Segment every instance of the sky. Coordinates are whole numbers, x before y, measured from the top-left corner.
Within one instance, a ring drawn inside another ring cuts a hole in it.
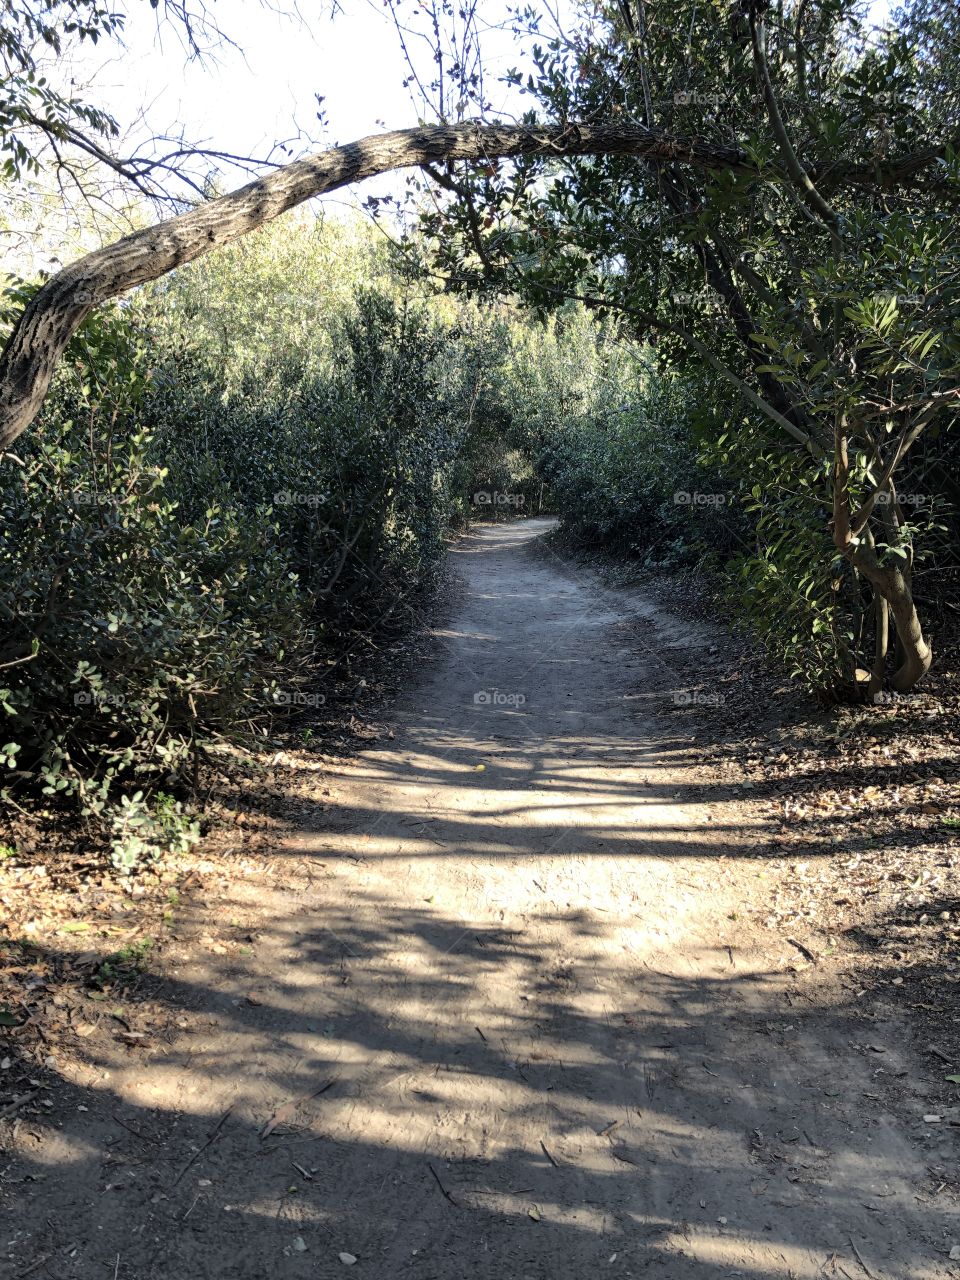
[[[408,70],[395,29],[384,11],[384,0],[339,0],[337,16],[331,17],[331,0],[186,0],[195,13],[205,3],[232,44],[223,42],[202,60],[191,59],[176,25],[158,21],[151,4],[137,0],[123,6],[127,18],[122,41],[83,42],[67,59],[41,68],[56,86],[100,106],[116,119],[124,136],[113,147],[122,156],[158,135],[184,135],[190,143],[228,153],[283,161],[386,129],[416,125],[419,113],[404,83]],[[61,199],[54,176],[46,175],[13,191],[0,191],[0,271],[33,278],[131,230],[120,199],[87,208],[70,185]],[[496,79],[520,60],[514,40],[496,27],[505,20],[509,0],[481,0],[484,25],[495,28],[485,36],[488,95],[495,111],[506,117],[524,110],[527,101]],[[329,216],[347,216],[371,195],[401,194],[406,175],[393,173],[313,201]],[[219,184],[229,190],[251,180],[250,170],[225,169]],[[325,127],[317,119],[316,94],[324,95]],[[206,177],[212,165],[204,160],[193,169],[197,179]],[[274,150],[276,142],[293,140],[287,156]],[[548,0],[565,13],[575,0]],[[408,11],[418,0],[402,0]]]
[[[158,22],[153,8],[142,1],[129,5],[124,48],[88,48],[73,64],[77,81],[91,79],[97,88],[92,95],[126,128],[142,114],[154,133],[185,131],[190,140],[240,155],[267,156],[276,142],[301,136],[293,149],[296,155],[388,128],[416,125],[418,112],[403,84],[407,69],[396,33],[381,0],[339,0],[336,17],[331,17],[332,0],[207,0],[210,11],[236,48],[223,45],[205,61],[189,60],[176,26]],[[527,100],[496,80],[524,59],[513,38],[501,29],[511,0],[482,0],[480,11],[489,30],[484,38],[487,89],[495,111],[507,116],[523,111]],[[398,190],[403,181],[395,175],[364,185],[364,195]],[[888,0],[870,0],[871,19],[881,23],[889,12]],[[576,0],[551,0],[549,5],[564,23]],[[329,124],[324,131],[316,117],[315,94],[322,94]],[[331,202],[357,203],[355,192],[333,198]],[[132,127],[131,138],[150,136],[143,125]],[[227,186],[240,185],[240,174],[227,174]],[[420,66],[425,65],[426,44],[420,44]],[[405,0],[404,12],[416,7],[416,0]],[[204,0],[188,0],[194,11]]]
[[[417,112],[403,83],[407,71],[397,36],[386,14],[383,0],[339,0],[337,16],[330,17],[331,0],[300,0],[301,17],[293,16],[298,0],[208,0],[210,12],[239,48],[222,47],[206,62],[189,61],[175,27],[157,23],[153,8],[142,2],[129,5],[124,50],[112,49],[108,57],[91,50],[78,62],[76,75],[92,74],[97,95],[122,123],[133,121],[142,108],[157,132],[184,123],[190,135],[239,154],[265,154],[276,140],[292,137],[301,128],[322,144],[351,140],[385,127],[405,127],[417,123]],[[506,18],[509,0],[482,0],[481,12],[490,29],[484,38],[485,62],[490,69],[487,85],[495,109],[506,114],[523,110],[524,99],[495,80],[523,57],[509,33],[495,30]],[[323,94],[330,125],[325,135],[319,132],[314,94]],[[888,0],[870,0],[870,16],[877,23],[889,13]],[[575,5],[573,0],[550,4],[563,21]],[[415,0],[407,0],[406,10],[415,7]]]
[[[192,143],[239,155],[266,157],[278,141],[293,140],[291,154],[273,158],[283,160],[389,128],[416,125],[418,110],[404,84],[407,71],[398,36],[384,9],[384,0],[339,0],[337,15],[331,18],[331,0],[205,0],[222,30],[235,44],[222,44],[202,61],[189,58],[176,25],[159,23],[152,6],[140,0],[126,6],[128,19],[122,47],[111,41],[85,45],[53,73],[59,80],[75,79],[81,93],[108,110],[125,130],[127,148],[158,134],[183,132]],[[73,228],[70,211],[37,206],[35,200],[7,220],[19,219],[16,234],[0,236],[0,271],[13,262],[26,274],[56,266],[104,238],[110,240],[129,228],[121,223]],[[488,95],[495,112],[507,118],[524,110],[528,100],[497,80],[510,68],[524,63],[523,51],[503,26],[511,0],[481,0]],[[370,196],[398,193],[403,189],[404,175],[393,174],[321,198],[328,215],[344,215]],[[577,0],[543,0],[565,23]],[[225,171],[221,183],[229,189],[249,180],[249,173]],[[888,15],[888,0],[871,0],[871,17],[879,23]],[[324,95],[325,128],[317,119],[316,94]],[[420,63],[429,75],[426,45],[421,45]],[[402,0],[408,12],[418,0]],[[195,11],[204,0],[188,0]],[[25,244],[35,260],[25,261]],[[197,172],[205,177],[206,163]]]
[[[285,0],[220,0],[210,6],[222,30],[240,47],[222,46],[204,62],[189,59],[175,30],[168,24],[158,25],[148,5],[131,5],[124,50],[90,51],[74,63],[74,76],[81,81],[89,75],[96,86],[96,99],[125,127],[142,113],[155,134],[184,128],[190,140],[238,155],[267,156],[276,142],[302,136],[293,145],[295,155],[390,128],[416,125],[418,112],[403,84],[407,72],[398,37],[379,0],[342,0],[342,11],[332,18],[323,0],[304,0],[302,11],[311,15],[301,19],[284,12]],[[496,83],[497,77],[519,60],[511,37],[494,31],[488,38],[488,66],[493,68],[487,87],[495,108],[508,114],[522,110],[525,102],[511,89]],[[506,5],[499,0],[485,0],[483,11],[486,22],[495,24],[505,17]],[[398,188],[395,177],[364,186],[364,195]],[[315,94],[323,94],[328,124],[325,130],[317,119]],[[146,136],[144,130],[134,127],[130,137]]]

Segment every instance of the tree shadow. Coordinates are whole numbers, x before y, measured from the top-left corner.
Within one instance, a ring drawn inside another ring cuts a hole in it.
[[[397,734],[335,764],[325,780],[338,798],[276,857],[276,881],[236,878],[218,902],[187,901],[177,912],[178,947],[127,990],[119,1021],[110,997],[70,1011],[72,1060],[46,1062],[48,1087],[19,1106],[3,1179],[10,1274],[58,1277],[309,1277],[360,1274],[446,1280],[458,1275],[549,1279],[600,1272],[694,1280],[801,1280],[867,1273],[881,1280],[926,1280],[945,1275],[954,1222],[939,1192],[949,1130],[923,1123],[924,1101],[911,1093],[901,1024],[880,1025],[856,1003],[743,946],[734,912],[720,913],[730,867],[763,851],[767,830],[733,810],[741,788],[698,776],[698,750],[683,727],[654,729],[660,684],[630,691],[591,675],[598,652],[611,656],[613,606],[569,613],[576,589],[561,575],[496,591],[497,558],[530,540],[520,525],[465,539],[458,554],[476,561],[471,595],[435,678],[426,679],[397,705]],[[67,948],[54,964],[64,994],[83,957]],[[433,880],[459,876],[455,909],[435,900]],[[490,689],[525,696],[522,704],[474,700]],[[16,1087],[31,1091],[30,1070],[10,1068]]]
[[[464,924],[426,907],[406,909],[362,893],[319,922],[303,886],[304,908],[273,919],[257,939],[255,960],[205,956],[177,975],[145,979],[140,995],[191,1015],[190,1029],[169,1044],[119,1044],[108,1033],[77,1041],[84,1088],[63,1079],[49,1120],[41,1107],[22,1111],[16,1157],[3,1173],[11,1273],[93,1277],[120,1257],[120,1275],[314,1276],[339,1274],[348,1253],[373,1275],[557,1276],[615,1264],[627,1275],[801,1277],[856,1272],[851,1236],[875,1276],[933,1276],[950,1228],[949,1213],[916,1181],[920,1118],[893,1120],[901,1063],[895,1048],[880,1056],[871,1047],[879,1032],[857,1013],[723,947],[706,944],[689,953],[689,973],[623,959],[617,929],[590,911],[544,912],[534,928]],[[208,927],[208,913],[197,908],[194,926]]]

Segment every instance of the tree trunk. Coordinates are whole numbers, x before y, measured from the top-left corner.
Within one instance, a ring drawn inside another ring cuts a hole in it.
[[[912,594],[910,571],[912,560],[905,560],[903,566],[882,566],[878,558],[875,541],[868,526],[858,525],[859,535],[854,537],[849,497],[849,424],[847,412],[838,415],[835,427],[834,461],[832,478],[833,506],[832,536],[835,544],[843,556],[868,579],[876,595],[878,639],[886,643],[888,620],[885,610],[881,616],[881,604],[885,602],[894,621],[901,663],[891,679],[894,689],[903,693],[913,687],[929,669],[932,663],[932,651],[924,637]],[[885,502],[880,508],[886,534],[893,540],[897,533],[897,524]],[[874,694],[880,663],[879,650],[869,688]],[[888,479],[886,492],[892,497],[894,493],[892,474]]]
[[[423,127],[374,135],[287,165],[231,193],[152,227],[132,234],[71,264],[40,289],[22,315],[0,358],[0,451],[9,447],[36,417],[64,347],[93,307],[160,276],[254,230],[310,198],[391,170],[456,160],[485,161],[501,158],[621,154],[658,162],[679,161],[705,168],[757,172],[746,155],[734,147],[716,147],[671,137],[638,125],[580,124],[526,127],[470,124]]]
[[[912,688],[928,671],[932,663],[932,651],[925,639],[910,587],[903,573],[897,569],[887,571],[889,589],[884,594],[894,618],[898,644],[898,651],[902,660],[891,680],[894,690],[904,692]]]
[[[874,587],[873,592],[873,608],[875,632],[875,656],[868,687],[868,695],[874,700],[883,688],[889,644],[889,606],[885,598]]]
[[[907,575],[899,568],[882,567],[878,561],[875,552],[862,542],[858,547],[849,549],[848,557],[870,582],[881,599],[885,601],[893,618],[901,661],[891,680],[893,688],[900,692],[908,691],[927,673],[932,663],[932,651],[924,636]]]

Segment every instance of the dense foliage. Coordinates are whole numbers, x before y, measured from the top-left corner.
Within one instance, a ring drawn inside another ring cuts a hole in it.
[[[744,161],[717,172],[677,160],[652,165],[619,154],[432,168],[410,187],[414,217],[400,251],[362,225],[295,217],[218,251],[88,318],[74,339],[38,425],[0,465],[0,701],[7,802],[43,788],[110,833],[116,863],[127,867],[196,832],[183,807],[213,741],[264,735],[279,716],[317,707],[357,675],[370,651],[411,624],[437,579],[448,533],[466,520],[556,511],[568,536],[660,569],[708,558],[726,576],[738,615],[807,686],[838,699],[912,689],[934,660],[924,609],[959,566],[956,405],[960,390],[958,160],[950,138],[959,93],[955,6],[915,2],[879,33],[845,0],[782,5],[774,22],[763,4],[642,6],[620,1],[573,6],[568,29],[541,38],[544,13],[529,7],[515,21],[535,42],[532,74],[507,76],[532,104],[529,120],[631,120],[672,135],[739,149]],[[56,93],[39,74],[36,48],[119,36],[123,15],[72,1],[19,7],[0,44],[8,75],[0,106],[0,150],[10,190],[39,163],[35,137],[81,145],[75,127],[107,140],[113,121]],[[436,61],[440,115],[487,110],[469,18],[458,28],[462,57]],[[10,285],[8,325],[35,284]],[[437,41],[442,5],[420,13]]]
[[[471,514],[486,518],[531,511],[542,487],[530,460],[529,429],[546,430],[548,385],[530,385],[529,324],[505,306],[495,310],[432,295],[391,265],[379,239],[357,227],[302,219],[271,229],[88,321],[75,339],[41,423],[0,471],[0,615],[5,621],[0,657],[6,763],[13,769],[8,801],[36,786],[76,800],[86,818],[118,831],[114,858],[125,866],[157,843],[155,791],[170,825],[171,796],[190,790],[211,740],[263,734],[278,717],[321,707],[378,643],[408,626],[437,577],[448,530]],[[580,321],[577,356],[602,337]],[[549,342],[557,361],[562,342]]]
[[[752,494],[757,553],[741,560],[743,598],[758,629],[810,684],[847,696],[913,686],[929,667],[932,652],[914,599],[914,574],[926,557],[954,555],[941,536],[950,492],[919,460],[918,441],[942,439],[954,427],[959,370],[957,201],[960,176],[947,104],[956,97],[955,9],[921,3],[879,32],[872,30],[860,6],[835,0],[768,11],[766,4],[643,6],[621,1],[581,6],[561,30],[534,6],[518,22],[537,39],[533,74],[512,77],[533,103],[530,120],[635,120],[679,138],[739,146],[745,163],[716,172],[677,161],[646,166],[618,154],[540,162],[453,167],[448,200],[421,224],[436,238],[438,267],[463,289],[517,289],[546,311],[576,296],[655,343],[658,369],[696,377],[698,410],[705,405],[714,424],[702,442],[727,482]],[[940,159],[921,174],[919,157]]]

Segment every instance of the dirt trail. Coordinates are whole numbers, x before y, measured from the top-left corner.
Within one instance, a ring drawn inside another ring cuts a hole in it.
[[[911,1280],[960,1274],[947,1257],[960,1232],[949,1210],[924,1196],[930,1143],[943,1140],[914,1100],[895,1105],[897,1072],[913,1073],[897,1026],[869,1030],[814,981],[804,984],[737,915],[765,887],[714,805],[679,801],[675,742],[658,727],[644,680],[656,657],[635,648],[640,604],[596,588],[534,546],[545,521],[475,529],[451,556],[466,585],[457,617],[440,635],[436,659],[395,709],[395,734],[338,767],[333,810],[288,845],[282,888],[240,880],[218,911],[250,926],[250,956],[221,958],[201,951],[165,979],[167,995],[193,1013],[188,1030],[164,1053],[96,1062],[75,1083],[76,1106],[13,1166],[23,1194],[7,1224],[3,1251],[15,1276],[51,1252],[33,1274],[60,1277],[265,1277],[547,1278],[601,1274],[687,1280],[842,1277]],[[693,632],[676,630],[671,643],[698,642]]]

